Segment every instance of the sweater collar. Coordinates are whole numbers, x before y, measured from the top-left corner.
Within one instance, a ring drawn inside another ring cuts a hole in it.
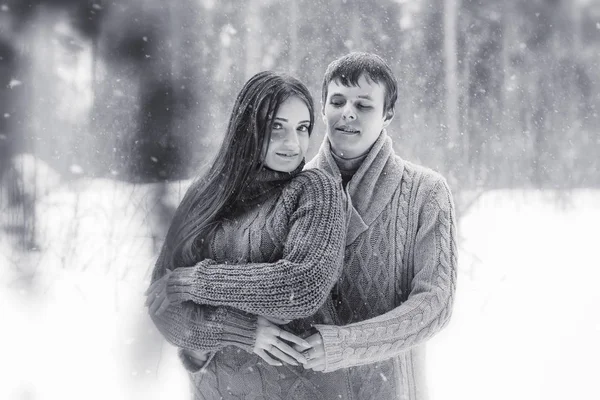
[[[251,178],[240,193],[236,203],[242,203],[247,206],[261,202],[265,197],[269,197],[273,192],[279,190],[293,178],[301,172],[306,162],[303,161],[294,171],[288,172],[275,171],[264,166],[253,178]]]
[[[348,209],[348,230],[346,244],[350,244],[372,224],[390,202],[396,189],[401,182],[401,178],[404,168],[404,163],[400,158],[395,156],[390,138],[384,130],[374,144],[361,165],[346,186],[346,195],[350,199]],[[327,171],[341,182],[341,173],[332,154],[331,147],[329,140],[326,136],[315,159],[310,162],[309,167],[315,167]]]

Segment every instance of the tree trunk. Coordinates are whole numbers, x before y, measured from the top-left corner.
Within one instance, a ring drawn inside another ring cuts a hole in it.
[[[297,0],[289,0],[290,23],[289,26],[289,73],[294,76],[296,76],[299,68],[299,62],[300,58],[298,52],[299,52],[298,39],[298,19],[299,15],[298,6]]]
[[[459,142],[458,109],[457,65],[457,8],[459,4],[459,0],[444,0],[444,54],[446,98],[446,116],[447,134],[446,138],[451,148],[456,150],[449,152],[456,156],[460,154]],[[454,161],[447,158],[447,166]]]
[[[261,40],[261,29],[260,12],[261,0],[248,0],[246,23],[246,38],[246,62],[245,79],[249,79],[251,76],[260,71],[262,58],[261,55],[262,51]]]

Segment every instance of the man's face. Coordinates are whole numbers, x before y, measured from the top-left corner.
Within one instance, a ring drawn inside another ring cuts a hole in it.
[[[358,85],[347,87],[333,80],[328,84],[327,98],[322,110],[323,114],[323,119],[327,128],[327,134],[333,150],[336,155],[345,158],[354,158],[366,154],[378,138],[383,128],[390,123],[393,115],[384,116],[384,107],[385,85],[368,80],[363,74],[358,81]]]

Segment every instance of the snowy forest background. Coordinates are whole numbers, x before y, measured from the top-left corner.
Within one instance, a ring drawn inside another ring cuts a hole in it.
[[[147,319],[142,293],[173,212],[191,177],[208,165],[220,143],[234,98],[246,79],[262,69],[277,69],[297,76],[308,85],[318,104],[322,76],[329,61],[352,50],[376,52],[390,63],[399,80],[399,100],[389,132],[399,155],[437,170],[446,176],[454,192],[459,217],[460,265],[456,310],[452,323],[430,346],[432,399],[600,399],[594,379],[600,371],[600,307],[598,257],[594,254],[600,221],[600,0],[177,0],[0,0],[0,309],[5,328],[0,331],[0,343],[4,348],[0,371],[0,399],[99,398],[188,398],[187,382],[170,346],[164,344]],[[308,156],[314,155],[324,135],[319,117]]]

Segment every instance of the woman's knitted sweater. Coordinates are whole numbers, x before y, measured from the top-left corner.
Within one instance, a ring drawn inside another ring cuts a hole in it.
[[[221,220],[217,228],[202,249],[204,260],[194,266],[175,269],[168,281],[167,292],[172,303],[166,311],[158,316],[152,315],[155,324],[170,343],[183,349],[216,352],[201,373],[191,374],[197,398],[236,398],[247,391],[272,399],[289,398],[290,391],[315,390],[305,376],[311,374],[300,367],[271,367],[252,353],[255,338],[256,315],[270,316],[285,319],[299,319],[313,316],[328,299],[331,289],[341,272],[345,239],[345,215],[341,185],[325,172],[315,170],[286,174],[264,170],[252,184],[244,190],[244,195],[234,213]],[[165,261],[161,251],[153,276],[154,281],[165,273]],[[333,322],[331,315],[327,318],[322,314],[309,320],[313,322]],[[308,390],[302,382],[309,382]]]

